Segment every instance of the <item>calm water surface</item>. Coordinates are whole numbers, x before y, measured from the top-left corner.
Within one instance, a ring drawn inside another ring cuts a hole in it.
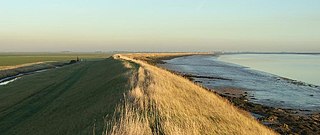
[[[223,55],[218,58],[220,60],[241,65],[254,69],[263,71],[274,74],[292,79],[301,81],[316,85],[320,85],[320,55],[313,55],[291,54],[237,54],[235,55]]]
[[[238,88],[248,92],[250,97],[249,101],[269,106],[284,108],[320,111],[320,87],[316,85],[310,85],[307,83],[295,83],[283,77],[287,77],[295,79],[303,80],[304,76],[311,76],[305,80],[310,80],[313,84],[317,84],[317,79],[309,79],[311,78],[319,78],[319,72],[317,68],[320,62],[315,61],[319,61],[318,56],[306,56],[302,55],[296,56],[284,55],[286,56],[272,55],[225,55],[220,57],[210,56],[193,56],[181,57],[165,61],[168,63],[160,65],[170,70],[186,74],[202,76],[210,76],[225,79],[194,78],[196,81],[201,82],[204,86],[218,90],[222,88]],[[246,62],[247,58],[251,62]],[[300,61],[301,65],[297,62]],[[293,72],[299,72],[297,73],[291,73]]]

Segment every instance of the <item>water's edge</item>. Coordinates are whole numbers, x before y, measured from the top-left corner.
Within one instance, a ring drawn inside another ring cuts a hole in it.
[[[193,60],[198,60],[198,57],[214,57],[212,56],[188,56],[186,57],[174,58],[170,60],[166,60],[162,63],[158,63],[157,66],[167,69],[174,73],[187,78],[195,83],[198,83],[208,90],[213,92],[229,100],[234,105],[248,112],[260,122],[281,134],[291,134],[295,133],[300,134],[320,134],[320,110],[314,109],[307,109],[299,108],[299,106],[293,107],[286,107],[286,102],[280,102],[276,105],[271,105],[275,102],[270,102],[270,99],[262,100],[263,102],[260,101],[256,98],[261,98],[255,94],[254,89],[247,89],[243,86],[236,85],[238,80],[239,83],[246,82],[245,78],[240,77],[246,77],[257,79],[250,83],[245,83],[248,85],[259,85],[259,81],[265,82],[261,77],[270,81],[278,83],[274,88],[283,85],[282,87],[288,87],[310,89],[308,88],[316,89],[319,95],[305,95],[305,97],[310,97],[312,98],[319,97],[320,90],[318,86],[311,85],[292,80],[264,72],[256,71],[234,64],[217,61],[212,62],[211,60],[207,61],[189,61],[188,58],[196,58]],[[282,99],[283,95],[276,90],[270,97],[278,94],[278,99]],[[205,67],[215,67],[215,69],[208,69]],[[263,87],[270,90],[266,84]],[[232,75],[239,75],[234,79]],[[206,71],[203,73],[197,71],[199,71]],[[222,74],[232,74],[230,75],[224,75]]]
[[[239,89],[247,93],[250,98],[248,99],[250,102],[257,103],[269,106],[291,109],[312,110],[320,111],[320,99],[316,98],[320,96],[320,86],[309,84],[268,73],[251,69],[243,66],[224,62],[217,59],[217,57],[211,56],[188,56],[186,57],[175,58],[170,60],[165,60],[166,64],[159,64],[159,66],[193,79],[195,83],[199,83],[210,89],[215,89],[219,92],[225,92],[228,88]]]

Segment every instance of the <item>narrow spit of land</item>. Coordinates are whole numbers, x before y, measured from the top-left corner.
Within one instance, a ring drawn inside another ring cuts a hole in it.
[[[187,55],[191,54],[124,54],[120,55],[115,55],[114,57],[128,62],[132,62],[138,64],[140,68],[132,80],[132,85],[133,89],[125,94],[125,101],[119,105],[113,120],[107,123],[107,127],[106,134],[188,134],[192,135],[201,134],[243,134],[250,135],[263,134],[267,135],[276,133],[259,123],[245,111],[238,109],[232,105],[226,100],[215,94],[206,90],[183,77],[175,75],[170,72],[152,65],[154,61],[151,61],[159,57],[173,57]]]

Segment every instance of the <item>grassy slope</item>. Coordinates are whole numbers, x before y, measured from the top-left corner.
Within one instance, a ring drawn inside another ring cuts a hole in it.
[[[0,133],[4,135],[7,134],[31,134],[35,135],[52,134],[89,134],[93,133],[93,128],[96,124],[96,133],[101,134],[104,122],[103,117],[107,115],[112,115],[116,104],[122,99],[124,91],[129,89],[128,82],[128,73],[133,71],[124,67],[122,62],[110,58],[106,60],[83,62],[58,69],[54,69],[49,71],[24,77],[6,86],[0,86]]]
[[[140,57],[150,57],[150,53],[145,56],[139,55],[136,58],[135,55],[118,55],[119,57],[128,61],[133,61],[141,65],[136,78],[132,84],[134,84],[135,88],[128,92],[126,98],[124,105],[120,106],[117,111],[121,115],[112,121],[107,125],[112,128],[108,130],[108,134],[188,134],[192,135],[201,134],[242,134],[246,135],[269,134],[275,134],[274,132],[260,124],[254,119],[232,105],[226,100],[213,93],[206,90],[182,77],[173,74],[167,71],[148,64],[144,62],[136,59]],[[156,57],[154,54],[152,57]]]

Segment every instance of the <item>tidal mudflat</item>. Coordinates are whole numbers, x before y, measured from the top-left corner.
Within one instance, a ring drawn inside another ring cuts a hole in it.
[[[278,107],[292,109],[296,109],[320,111],[320,88],[319,86],[290,79],[269,73],[251,69],[244,66],[234,64],[221,61],[215,56],[189,56],[187,57],[181,57],[169,60],[165,60],[166,64],[161,65],[168,69],[185,75],[194,79],[194,81],[200,83],[209,88],[213,88],[218,90],[224,90],[227,88],[236,88],[246,92],[250,98],[248,99],[252,102],[274,107]]]

